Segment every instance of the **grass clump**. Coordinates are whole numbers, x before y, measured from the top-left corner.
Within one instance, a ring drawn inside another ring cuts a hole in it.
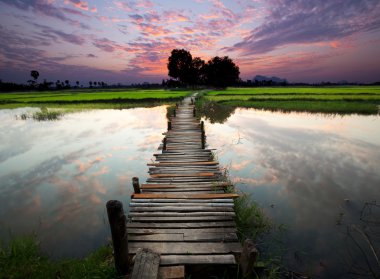
[[[25,113],[23,113],[19,116],[17,116],[15,117],[22,120],[33,119],[37,121],[49,121],[58,120],[64,115],[64,111],[49,110],[45,107],[40,108],[40,110],[31,114]]]
[[[19,278],[118,278],[114,267],[111,247],[104,246],[82,259],[73,259],[69,260],[53,261],[49,259],[41,252],[39,244],[35,236],[14,237],[7,246],[0,243],[0,278],[14,279]]]
[[[236,216],[236,222],[238,230],[238,236],[240,240],[251,239],[257,241],[259,237],[269,233],[273,227],[271,220],[266,216],[262,208],[256,203],[251,200],[251,196],[244,193],[240,193],[240,197],[234,200],[234,205]]]

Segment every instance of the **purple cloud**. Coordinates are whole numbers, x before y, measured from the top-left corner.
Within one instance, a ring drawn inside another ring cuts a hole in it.
[[[82,36],[73,34],[66,33],[62,31],[54,29],[50,27],[44,25],[36,24],[32,24],[36,27],[41,29],[41,32],[44,37],[48,37],[56,41],[57,39],[58,38],[66,42],[78,45],[82,45],[85,43],[85,39]]]
[[[0,2],[4,3],[11,6],[15,7],[21,10],[32,10],[35,14],[40,14],[61,20],[62,21],[70,23],[76,26],[79,26],[85,29],[89,29],[91,28],[87,25],[71,19],[66,16],[64,12],[68,13],[73,14],[73,10],[62,9],[54,6],[51,1],[45,0],[0,0]]]
[[[334,1],[316,0],[305,1],[299,0],[270,0],[268,3],[270,7],[268,15],[266,16],[263,24],[251,31],[249,35],[240,42],[229,48],[224,49],[233,51],[240,50],[247,54],[259,54],[268,52],[282,46],[290,44],[319,42],[340,39],[358,32],[364,32],[374,30],[380,28],[380,2],[376,0],[365,0],[361,1],[353,0],[338,0]]]

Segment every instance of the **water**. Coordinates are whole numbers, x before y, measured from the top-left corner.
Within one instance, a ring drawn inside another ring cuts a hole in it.
[[[258,202],[277,225],[283,224],[286,229],[281,235],[284,250],[281,254],[289,270],[311,275],[315,278],[357,278],[348,272],[378,272],[368,243],[361,233],[367,234],[376,252],[380,253],[379,236],[379,207],[373,204],[364,208],[365,202],[380,201],[380,116],[329,116],[318,114],[294,113],[278,113],[253,110],[238,109],[226,119],[231,112],[226,112],[224,119],[216,119],[222,124],[205,122],[208,146],[217,149],[218,158],[223,165],[228,167],[231,178],[240,190],[252,194],[252,199]],[[81,256],[107,242],[109,232],[104,204],[110,199],[120,199],[127,205],[132,192],[131,177],[138,176],[142,182],[147,178],[147,163],[156,151],[166,127],[166,106],[151,108],[142,108],[123,110],[97,110],[65,115],[61,121],[43,122],[16,120],[15,115],[23,113],[26,109],[0,110],[0,238],[7,239],[12,234],[36,232],[41,240],[44,249],[54,258]],[[355,241],[361,246],[364,253],[356,246]],[[360,220],[360,213],[365,217]],[[370,266],[365,261],[367,256]]]
[[[284,255],[288,267],[292,270],[317,277],[328,278],[357,278],[357,276],[346,272],[365,274],[371,271],[364,259],[368,257],[372,269],[380,275],[380,267],[376,265],[375,258],[368,244],[359,231],[367,232],[379,256],[380,249],[380,208],[376,206],[368,206],[363,209],[365,202],[380,201],[380,116],[331,116],[301,113],[279,113],[239,109],[222,124],[206,123],[207,141],[210,146],[218,149],[218,157],[221,163],[228,167],[232,179],[241,190],[252,194],[252,198],[262,206],[267,214],[273,218],[277,224],[284,224],[287,229],[282,235],[285,248]],[[361,221],[359,216],[362,212],[368,218]],[[356,246],[355,241],[359,243],[364,253]],[[369,218],[378,224],[365,222]],[[369,215],[368,209],[372,209]]]
[[[166,127],[166,106],[151,108],[140,108],[124,110],[99,110],[65,115],[62,120],[56,121],[39,122],[31,120],[16,120],[14,115],[20,115],[26,109],[8,110],[0,110],[0,239],[8,239],[9,235],[18,235],[24,233],[36,232],[41,240],[43,249],[55,258],[61,257],[82,256],[107,242],[109,234],[105,204],[109,199],[121,199],[127,206],[132,190],[131,180],[134,175],[145,181],[147,177],[147,163],[156,151]]]

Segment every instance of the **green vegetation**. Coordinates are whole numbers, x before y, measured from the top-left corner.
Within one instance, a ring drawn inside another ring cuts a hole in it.
[[[210,91],[204,95],[207,100],[232,107],[242,107],[263,109],[285,111],[301,111],[331,113],[340,113],[377,114],[379,110],[380,100],[380,86],[338,86],[336,87],[270,87],[248,88],[230,88],[226,90]]]
[[[17,278],[118,278],[114,266],[111,247],[105,246],[100,248],[83,259],[73,259],[69,260],[53,261],[44,256],[40,249],[37,239],[32,236],[14,238],[7,246],[0,243],[0,278],[16,279]]]
[[[65,111],[50,110],[45,107],[43,107],[38,111],[31,114],[25,113],[24,113],[19,116],[16,117],[24,120],[31,118],[38,121],[47,121],[58,120],[63,116],[64,112]]]
[[[107,104],[109,107],[114,105],[137,103],[169,102],[181,99],[190,93],[190,91],[182,90],[165,90],[161,89],[153,90],[148,90],[126,89],[120,90],[116,89],[108,90],[94,90],[89,89],[85,90],[75,90],[34,92],[0,93],[0,108],[4,108],[15,107],[39,105],[41,104],[74,106],[80,104]]]

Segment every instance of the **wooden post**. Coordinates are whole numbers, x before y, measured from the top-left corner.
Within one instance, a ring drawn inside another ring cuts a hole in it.
[[[197,116],[196,115],[196,108],[194,106],[193,111],[193,117]]]
[[[174,117],[176,117],[176,109],[174,109],[173,114]]]
[[[249,278],[248,276],[252,273],[255,261],[256,261],[258,255],[258,251],[255,246],[252,239],[246,239],[244,243],[242,253],[241,252],[240,264],[242,272],[243,278]]]
[[[205,137],[206,139],[205,133],[203,130],[201,136],[202,145],[202,149],[205,149]]]
[[[166,136],[165,138],[164,136],[163,143],[163,148],[161,149],[166,150],[167,140]]]
[[[204,126],[204,121],[201,121],[201,131],[204,132],[205,131]]]
[[[114,258],[116,270],[121,274],[126,275],[129,269],[128,250],[128,245],[126,225],[126,218],[124,214],[122,202],[115,200],[109,200],[106,205],[109,223],[110,225],[113,245],[114,253]]]
[[[191,98],[191,99],[191,103],[193,106],[194,102],[193,98]]]
[[[171,130],[172,128],[171,121],[168,121],[168,130]]]
[[[132,180],[133,187],[134,189],[134,193],[136,194],[140,194],[141,192],[140,186],[139,183],[139,178],[137,177],[133,177]]]

